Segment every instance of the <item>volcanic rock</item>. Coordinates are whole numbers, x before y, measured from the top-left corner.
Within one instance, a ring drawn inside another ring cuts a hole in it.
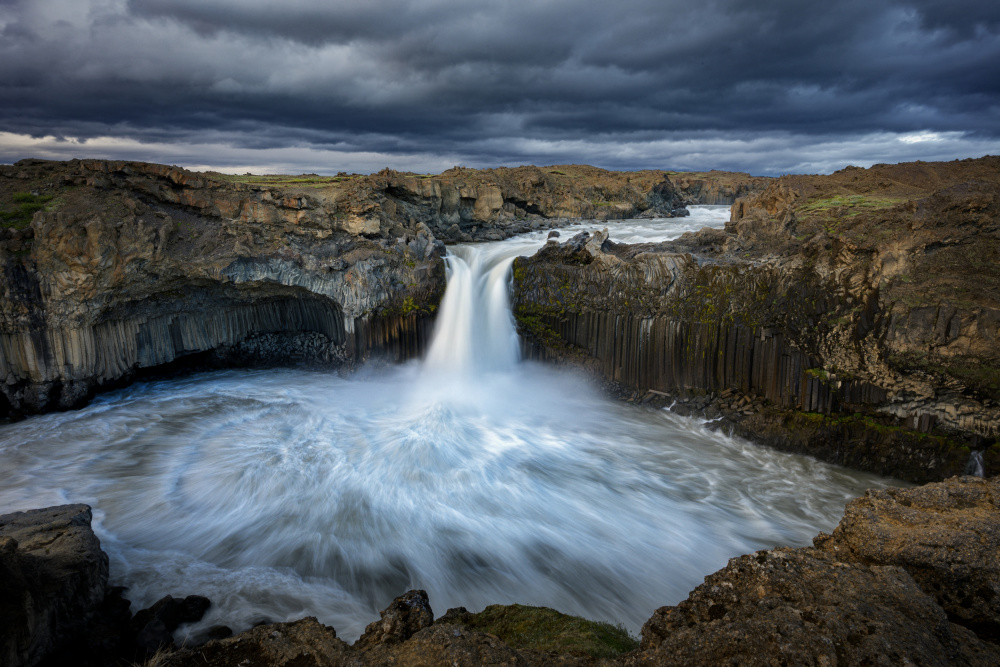
[[[814,541],[818,547],[835,554],[838,558],[868,565],[898,566],[906,570],[927,595],[935,599],[951,621],[967,627],[985,641],[1000,645],[1000,476],[989,479],[962,477],[909,489],[868,490],[863,496],[848,503],[845,514],[832,536],[821,535]]]
[[[84,505],[66,505],[0,515],[0,661],[4,666],[14,667],[35,665],[72,633],[86,624],[104,598],[108,574],[108,560],[90,526],[92,518],[91,507]]]

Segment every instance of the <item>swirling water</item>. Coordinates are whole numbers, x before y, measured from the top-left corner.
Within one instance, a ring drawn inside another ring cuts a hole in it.
[[[634,632],[657,606],[674,603],[730,557],[764,547],[806,544],[815,533],[835,527],[847,499],[892,481],[749,445],[706,429],[698,420],[609,401],[573,372],[519,361],[506,298],[506,271],[513,256],[544,243],[542,235],[456,249],[449,259],[449,285],[432,348],[424,362],[346,377],[309,369],[235,370],[139,384],[100,397],[86,408],[0,426],[0,512],[79,501],[95,507],[95,528],[111,558],[112,582],[128,586],[136,610],[167,594],[206,594],[216,604],[193,632],[222,621],[239,630],[261,620],[281,621],[313,614],[351,640],[397,595],[410,588],[425,588],[437,613],[459,604],[474,610],[495,602],[535,604],[623,624]],[[616,223],[611,237],[653,240],[722,220],[722,207],[698,207],[695,219]]]

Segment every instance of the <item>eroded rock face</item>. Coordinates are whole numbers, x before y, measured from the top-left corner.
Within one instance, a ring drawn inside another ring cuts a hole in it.
[[[130,378],[138,372],[188,358],[200,363],[251,360],[257,352],[267,361],[295,358],[334,364],[354,362],[384,351],[400,359],[420,351],[444,287],[443,246],[425,229],[407,228],[394,238],[380,225],[355,229],[350,217],[360,215],[365,201],[339,202],[337,193],[311,193],[294,189],[229,183],[171,167],[129,162],[77,161],[66,163],[29,162],[0,169],[0,193],[38,183],[55,210],[36,212],[28,228],[30,247],[14,251],[0,243],[0,263],[5,275],[0,294],[0,411],[16,415],[81,405],[96,389]],[[212,359],[197,358],[198,353],[212,353]]]
[[[819,536],[816,545],[844,559],[870,565],[899,566],[906,570],[923,590],[943,608],[951,621],[967,627],[985,641],[1000,645],[1000,476],[989,479],[964,477],[910,489],[870,490],[862,497],[848,503],[844,516],[832,536]]]
[[[380,353],[400,359],[420,353],[430,334],[433,313],[444,289],[443,241],[497,240],[573,217],[623,218],[640,214],[666,216],[682,213],[684,201],[662,171],[619,173],[578,166],[484,170],[453,169],[435,177],[386,171],[371,175],[237,178],[145,163],[91,160],[56,162],[26,160],[0,168],[0,209],[33,191],[39,211],[10,229],[0,229],[0,415],[19,415],[81,405],[97,390],[166,364],[251,362],[259,354],[269,363],[283,358],[335,364],[352,363]]]
[[[50,508],[0,515],[0,661],[4,666],[17,667],[37,664],[63,640],[86,623],[104,598],[108,574],[108,560],[91,528],[91,507],[84,505],[66,505]]]
[[[740,664],[887,665],[914,664],[946,664],[989,665],[1000,659],[1000,648],[983,642],[965,628],[949,623],[946,615],[902,568],[871,566],[841,562],[831,554],[812,549],[774,549],[732,559],[727,567],[712,575],[680,605],[658,609],[642,629],[642,650],[625,661],[627,665],[721,665],[738,658]]]

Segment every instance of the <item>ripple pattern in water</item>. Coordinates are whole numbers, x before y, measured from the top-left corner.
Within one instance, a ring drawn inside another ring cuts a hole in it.
[[[84,410],[36,417],[0,428],[0,506],[5,512],[66,502],[92,503],[115,582],[127,585],[136,610],[167,594],[207,594],[216,604],[200,626],[223,622],[240,629],[262,619],[288,620],[312,613],[351,639],[395,596],[410,588],[426,588],[437,613],[460,604],[476,610],[494,602],[548,605],[569,613],[622,622],[635,632],[656,607],[678,601],[705,576],[736,555],[776,545],[805,545],[816,532],[834,527],[848,498],[889,481],[748,445],[706,430],[699,421],[611,402],[594,393],[583,379],[552,368],[523,363],[511,371],[447,378],[410,365],[380,375],[343,377],[307,370],[226,371],[140,385],[100,397]]]

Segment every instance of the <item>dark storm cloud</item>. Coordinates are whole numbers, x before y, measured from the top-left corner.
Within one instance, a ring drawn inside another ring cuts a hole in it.
[[[38,145],[11,136],[92,138],[91,144],[62,143],[82,154],[88,149],[110,151],[109,137],[141,154],[141,145],[182,147],[189,164],[241,166],[254,151],[296,164],[285,150],[313,151],[314,159],[381,160],[385,164],[438,165],[452,159],[475,165],[565,161],[590,162],[612,167],[738,167],[760,172],[836,168],[838,159],[859,163],[927,156],[956,157],[995,151],[1000,142],[1000,9],[997,2],[908,0],[813,3],[790,0],[750,3],[729,0],[701,3],[637,0],[616,4],[579,0],[536,2],[433,0],[341,1],[273,0],[0,0],[0,132],[0,160],[15,159],[32,146],[58,155],[59,141]],[[214,146],[199,156],[197,145]],[[837,144],[855,148],[842,155]]]

